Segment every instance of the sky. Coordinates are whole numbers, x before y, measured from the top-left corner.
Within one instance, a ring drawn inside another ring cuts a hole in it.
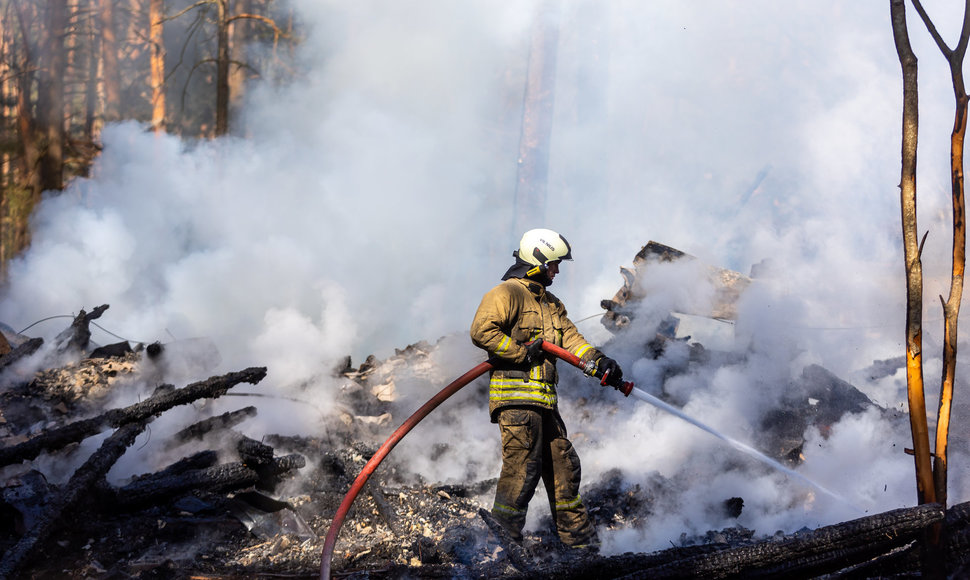
[[[254,86],[239,119],[245,135],[199,143],[153,134],[134,122],[108,126],[92,177],[43,202],[34,220],[32,249],[10,265],[10,283],[0,298],[0,320],[18,331],[43,319],[109,304],[92,339],[104,343],[210,340],[221,356],[186,378],[261,365],[270,370],[260,389],[275,393],[316,393],[319,408],[327,409],[337,385],[329,373],[342,356],[386,358],[411,343],[444,339],[436,356],[443,377],[457,376],[484,359],[467,341],[467,330],[480,298],[506,270],[521,233],[512,231],[521,106],[537,2],[424,0],[410,3],[293,0],[307,33],[297,56],[303,75],[285,86]],[[809,364],[819,364],[854,384],[885,409],[906,409],[904,376],[866,382],[862,373],[874,361],[903,356],[905,286],[899,213],[901,77],[886,3],[838,1],[698,0],[689,3],[565,0],[558,7],[559,37],[546,211],[533,225],[559,230],[571,243],[575,260],[565,264],[553,287],[589,340],[605,346],[644,391],[677,393],[687,413],[739,440],[753,440],[756,413]],[[642,403],[625,402],[605,420],[577,417],[576,400],[564,395],[563,414],[574,431],[588,482],[618,468],[630,482],[645,482],[655,473],[684,484],[646,529],[616,531],[603,539],[609,551],[667,546],[684,532],[726,525],[704,511],[713,499],[732,493],[747,498],[741,524],[764,533],[830,523],[916,502],[908,426],[875,413],[848,416],[826,436],[809,431],[802,472],[846,499],[822,497],[802,484],[743,460],[710,435]],[[746,293],[727,348],[746,354],[746,363],[703,370],[660,384],[664,369],[675,361],[644,358],[642,343],[666,312],[700,306],[710,298],[697,268],[655,269],[636,329],[615,338],[599,324],[600,300],[613,297],[640,247],[652,240],[677,248],[706,263],[748,274],[754,264],[770,264],[771,276]],[[927,407],[934,410],[942,325],[938,296],[948,294],[950,249],[949,141],[954,103],[947,64],[910,7],[909,32],[920,66],[919,229],[929,233],[923,254]],[[480,402],[465,395],[401,447],[426,478],[493,477],[497,470],[497,437]],[[321,416],[283,408],[261,411],[261,427],[316,432]],[[449,423],[464,420],[469,445],[436,462],[425,457],[430,442],[453,439]],[[938,0],[924,3],[946,40],[955,45],[961,15]],[[965,462],[951,458],[951,503],[970,499]],[[417,381],[400,387],[415,409],[436,389]],[[31,326],[30,336],[56,336],[66,318]]]

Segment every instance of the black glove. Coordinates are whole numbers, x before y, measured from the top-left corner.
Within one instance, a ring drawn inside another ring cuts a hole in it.
[[[545,355],[542,346],[543,340],[537,337],[534,341],[527,345],[526,344],[527,350],[525,361],[530,364],[538,361]]]
[[[602,356],[597,361],[597,369],[601,377],[607,374],[609,375],[608,380],[610,384],[619,384],[623,375],[622,370],[616,361],[606,356]]]

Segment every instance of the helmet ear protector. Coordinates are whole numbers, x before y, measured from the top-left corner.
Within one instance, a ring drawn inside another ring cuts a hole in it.
[[[526,276],[531,277],[540,274],[545,275],[548,270],[548,264],[559,260],[547,260],[549,261],[542,262],[538,265],[527,271]],[[544,257],[538,249],[537,247],[533,253],[540,261],[544,259]]]

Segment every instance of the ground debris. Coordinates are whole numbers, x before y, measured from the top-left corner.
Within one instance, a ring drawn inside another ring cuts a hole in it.
[[[330,418],[314,436],[269,434],[252,438],[234,430],[257,412],[258,405],[212,415],[189,416],[166,440],[167,449],[186,452],[112,485],[104,477],[115,455],[144,424],[178,406],[192,410],[197,402],[220,397],[236,384],[261,382],[267,369],[256,367],[179,387],[164,382],[167,366],[160,363],[161,344],[129,350],[122,345],[39,371],[29,380],[13,380],[0,395],[0,464],[6,464],[0,484],[0,511],[8,523],[0,528],[0,576],[27,578],[317,578],[324,539],[344,494],[386,437],[414,408],[400,393],[430,392],[448,381],[434,360],[436,346],[422,341],[397,351],[385,361],[369,355],[357,369],[348,356],[333,373],[340,386],[323,410]],[[332,565],[340,578],[584,578],[806,576],[852,569],[853,577],[875,577],[919,570],[917,530],[932,522],[946,521],[948,549],[955,571],[970,554],[970,506],[958,505],[944,513],[937,505],[911,508],[797,534],[761,536],[739,524],[746,500],[731,496],[707,498],[712,531],[672,536],[670,549],[648,553],[601,555],[592,551],[569,551],[558,542],[549,515],[537,516],[520,545],[505,538],[489,514],[496,479],[428,482],[400,455],[383,464],[354,504],[338,537]],[[808,425],[824,430],[844,415],[878,407],[850,384],[812,364],[784,390],[788,395],[764,413],[762,449],[774,457],[795,462]],[[585,483],[581,493],[596,527],[602,531],[646,529],[663,505],[670,505],[685,482],[652,473],[635,481],[612,469]],[[680,349],[685,356],[663,369],[661,382],[693,372],[698,364],[735,364],[739,359],[660,328],[643,352],[656,358]],[[78,453],[78,442],[109,429],[117,430],[103,444],[110,450],[92,457],[66,484],[50,483],[43,466]],[[127,407],[103,410],[110,394],[140,384],[162,385],[155,395]],[[722,270],[710,269],[725,290],[719,297],[724,315],[750,280]],[[628,291],[614,305],[617,316],[635,305],[636,274],[631,272]],[[459,443],[444,440],[428,447],[430,461],[437,461]],[[651,254],[677,257],[677,250],[653,243]],[[208,352],[209,342],[184,342],[191,358],[193,345]],[[11,341],[10,356],[30,339]],[[661,389],[661,395],[674,405],[678,397]],[[597,397],[614,394],[595,387]]]

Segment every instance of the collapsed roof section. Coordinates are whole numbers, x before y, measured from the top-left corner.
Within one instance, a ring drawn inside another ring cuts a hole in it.
[[[752,284],[752,278],[728,269],[708,265],[704,267],[706,279],[714,290],[712,301],[704,306],[686,305],[671,313],[671,319],[659,331],[671,338],[685,338],[692,334],[702,334],[707,336],[710,342],[723,342],[725,330],[732,328],[722,322],[736,320],[738,315],[737,303],[742,293]],[[621,271],[624,281],[622,286],[611,299],[601,301],[601,305],[606,311],[602,319],[603,325],[613,333],[629,326],[635,317],[638,303],[647,298],[648,294],[644,284],[648,272],[662,264],[697,261],[696,257],[656,241],[650,241],[634,256],[633,269],[622,267]]]

